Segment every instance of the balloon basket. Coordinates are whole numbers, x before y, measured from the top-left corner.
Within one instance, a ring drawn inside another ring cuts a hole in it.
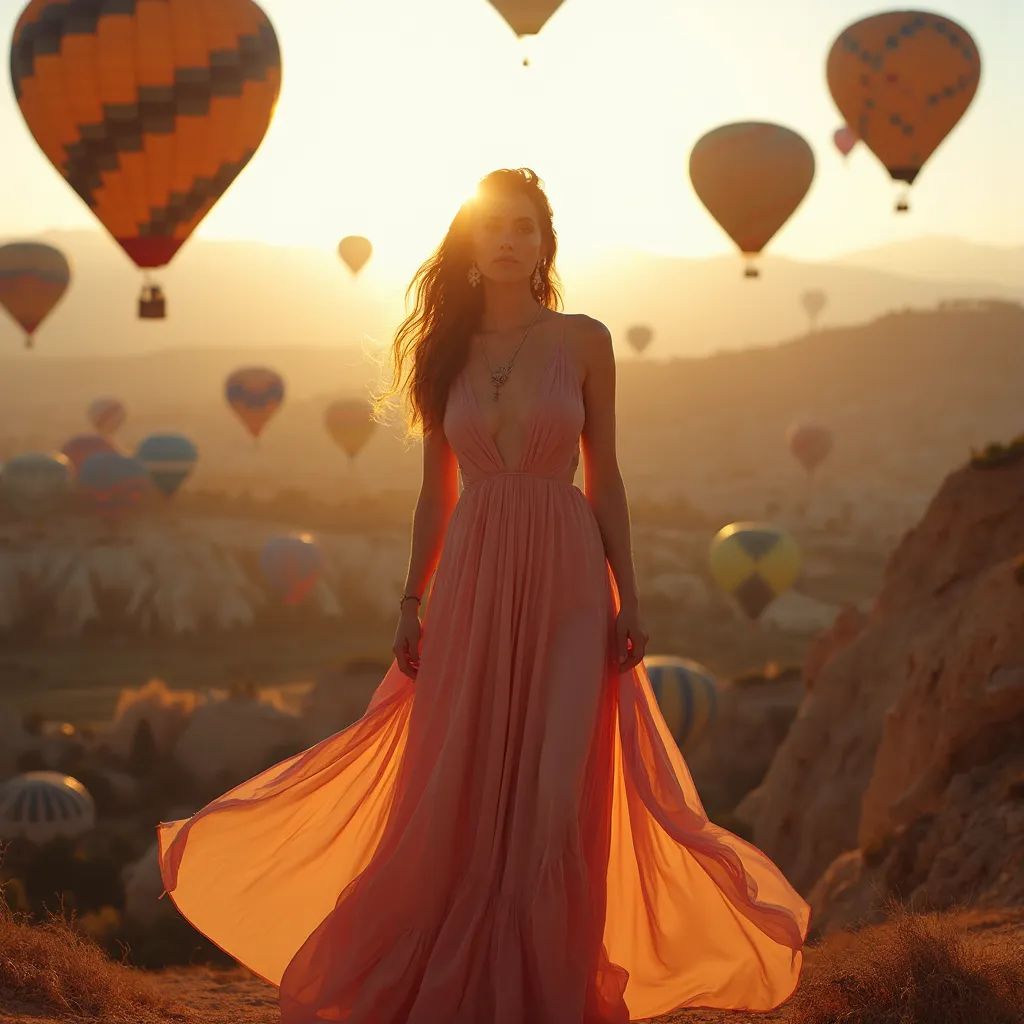
[[[166,319],[166,299],[159,285],[144,285],[138,301],[138,319]]]

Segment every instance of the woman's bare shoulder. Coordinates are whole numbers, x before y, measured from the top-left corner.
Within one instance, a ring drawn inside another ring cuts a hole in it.
[[[561,314],[565,319],[567,330],[581,340],[606,339],[610,341],[610,331],[604,323],[595,318],[583,313],[566,313]]]
[[[595,368],[601,373],[613,372],[609,364],[614,363],[611,334],[606,325],[599,320],[583,313],[565,314],[566,340],[574,355],[578,368],[581,372],[581,381],[585,382]]]

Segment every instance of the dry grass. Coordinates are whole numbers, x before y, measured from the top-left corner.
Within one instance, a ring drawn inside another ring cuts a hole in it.
[[[1021,1024],[1024,1019],[1024,943],[1019,930],[983,935],[966,933],[954,914],[914,914],[896,902],[890,902],[886,923],[829,937],[818,948],[813,972],[804,979],[792,1003],[792,1024]]]
[[[6,1011],[28,1013],[34,1018],[46,1013],[60,1019],[72,1017],[101,1020],[106,1024],[154,1024],[171,1021],[191,1022],[195,1019],[187,1010],[160,994],[157,986],[136,969],[111,961],[100,947],[72,927],[74,915],[70,920],[61,914],[51,912],[45,922],[33,924],[26,913],[13,912],[0,892],[0,1004]]]

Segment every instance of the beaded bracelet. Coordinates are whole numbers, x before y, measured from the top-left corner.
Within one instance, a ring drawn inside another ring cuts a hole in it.
[[[421,602],[421,598],[415,595],[409,594],[403,596],[400,600],[399,604],[401,609],[404,605],[404,601],[408,599],[413,599],[417,601],[417,602]]]

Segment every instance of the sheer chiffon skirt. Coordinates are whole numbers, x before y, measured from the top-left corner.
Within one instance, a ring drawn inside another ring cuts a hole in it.
[[[786,1000],[797,984],[810,909],[764,852],[708,820],[685,762],[669,733],[642,665],[618,672],[613,630],[620,601],[591,508],[581,491],[563,481],[511,472],[494,475],[465,490],[455,510],[423,619],[420,671],[413,681],[391,663],[361,720],[237,786],[187,818],[157,827],[162,883],[182,914],[217,945],[279,988],[282,1024],[334,1021],[363,1024],[619,1024],[690,1006],[767,1010]]]

